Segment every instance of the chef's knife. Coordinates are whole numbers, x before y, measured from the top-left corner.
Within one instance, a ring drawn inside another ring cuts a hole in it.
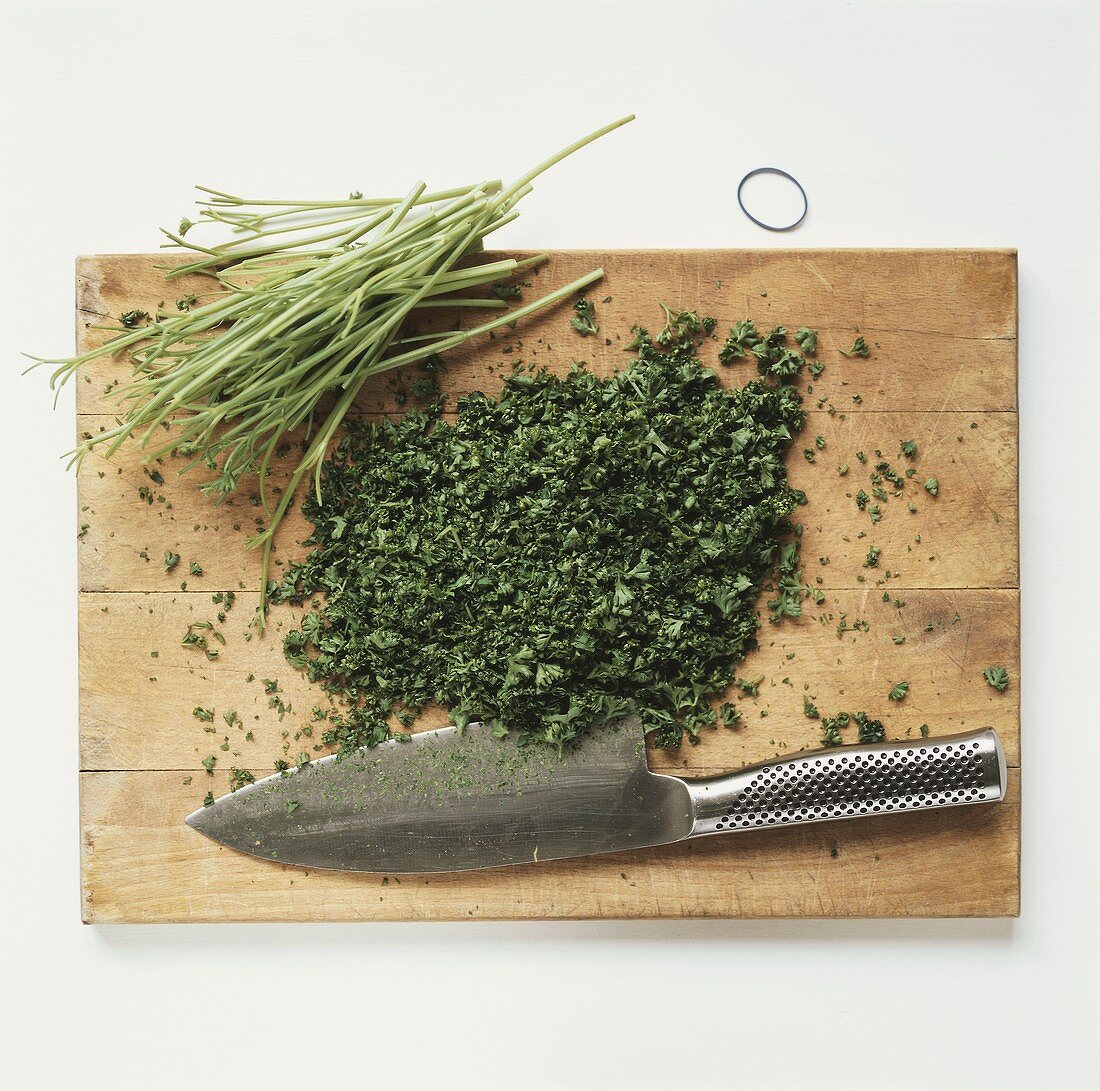
[[[789,755],[713,778],[685,779],[649,771],[640,721],[630,717],[595,731],[562,757],[548,747],[519,745],[510,738],[498,739],[483,725],[427,731],[340,758],[334,755],[244,787],[187,816],[186,823],[217,842],[259,857],[312,868],[389,873],[459,871],[649,847],[716,833],[1002,800],[1006,784],[1005,757],[994,729],[913,741],[850,745]]]

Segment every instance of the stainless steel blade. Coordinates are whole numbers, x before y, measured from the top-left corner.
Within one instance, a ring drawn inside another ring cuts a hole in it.
[[[586,737],[580,746],[561,757],[546,747],[519,747],[512,739],[496,739],[481,725],[424,732],[340,759],[329,756],[286,776],[276,775],[247,786],[189,815],[186,823],[216,841],[255,856],[308,867],[388,873],[458,871],[647,847],[685,839],[693,829],[693,809],[685,782],[648,771],[643,733],[638,718],[630,717]]]

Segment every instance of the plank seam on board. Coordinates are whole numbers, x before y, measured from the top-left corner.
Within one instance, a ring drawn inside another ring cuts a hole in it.
[[[182,767],[168,766],[150,766],[145,768],[122,767],[100,768],[79,767],[78,772],[82,775],[141,774],[161,774],[168,773],[194,775],[201,766]],[[740,768],[718,764],[693,766],[690,770],[679,770],[661,767],[659,773],[691,779],[736,771]],[[1006,761],[1006,768],[1018,770],[1022,767],[1019,761]],[[907,741],[906,737],[887,738],[887,742],[898,743]],[[924,740],[927,744],[933,744],[938,740],[934,735]],[[809,748],[801,750],[793,750],[785,753],[795,754],[807,752]],[[908,741],[917,742],[910,737]],[[327,754],[321,757],[331,756]]]
[[[228,588],[212,583],[203,588],[123,588],[113,588],[79,587],[80,594],[124,595],[203,595],[231,590],[237,593],[244,591],[258,593],[259,588],[254,586]],[[1020,591],[1019,584],[989,585],[955,585],[941,586],[907,585],[892,581],[889,588],[891,592],[904,591],[917,594],[928,592],[940,593],[980,591]],[[853,585],[829,584],[822,583],[815,586],[823,592],[871,591],[880,589],[878,585],[857,584]]]
[[[940,337],[946,340],[976,342],[1013,342],[1017,340],[1016,334],[982,335],[969,335],[929,330],[923,330],[890,326],[870,326],[865,324],[859,327],[862,331],[879,334],[904,333],[930,337]],[[90,310],[79,306],[76,313],[93,318],[112,318],[111,313]],[[836,329],[847,329],[850,327],[831,327],[820,324],[818,332]]]
[[[859,416],[892,415],[933,415],[937,416],[958,415],[981,416],[1019,416],[1019,409],[973,408],[932,410],[928,409],[881,409],[854,407],[843,411],[853,418]],[[396,407],[392,410],[362,412],[359,416],[367,418],[380,418],[405,411],[404,407]],[[116,413],[77,411],[77,418],[107,418],[114,420]],[[834,415],[822,410],[805,410],[805,416],[809,419],[817,415],[826,416]],[[457,417],[457,410],[449,409],[443,411],[442,416],[446,418]]]
[[[983,342],[1014,342],[1018,339],[1015,334],[983,335],[966,335],[933,330],[925,330],[887,326],[879,327],[861,324],[859,330],[871,333],[905,333],[931,337],[939,337],[948,340]],[[831,327],[821,326],[820,329],[828,329]],[[832,327],[836,328],[848,328],[846,327]]]
[[[1010,761],[1012,791],[1003,822],[965,841],[980,850],[987,847],[997,855],[998,869],[992,884],[973,874],[954,897],[948,890],[901,882],[891,897],[865,897],[841,884],[826,903],[811,897],[795,898],[782,882],[763,897],[747,901],[722,899],[712,890],[710,899],[685,898],[682,893],[660,885],[655,874],[653,889],[617,893],[605,907],[599,897],[570,896],[566,885],[584,873],[583,861],[577,872],[552,872],[542,882],[533,872],[515,888],[488,883],[480,893],[455,886],[453,890],[407,890],[405,899],[391,900],[373,910],[344,893],[335,879],[309,879],[318,885],[300,897],[288,896],[279,888],[279,877],[256,876],[258,902],[241,886],[227,898],[199,896],[194,907],[186,897],[161,899],[143,887],[142,868],[170,863],[147,855],[171,850],[177,824],[167,812],[144,831],[137,816],[124,813],[103,822],[93,795],[111,782],[95,774],[117,774],[120,786],[140,772],[146,776],[130,780],[138,797],[148,794],[155,775],[165,787],[177,776],[197,776],[197,768],[176,768],[174,755],[172,768],[80,769],[80,783],[93,794],[87,800],[81,790],[81,894],[84,919],[93,921],[194,920],[243,920],[398,919],[404,920],[529,919],[553,920],[739,917],[744,919],[823,918],[839,919],[1008,917],[1020,914],[1020,760]],[[895,592],[913,595],[991,593],[990,600],[1011,612],[1011,601],[1000,597],[1004,593],[1015,598],[1015,632],[1019,634],[1019,463],[1018,285],[1015,250],[1002,248],[971,249],[959,247],[881,250],[824,248],[786,251],[730,248],[717,252],[719,258],[737,262],[752,276],[784,278],[785,259],[809,268],[811,262],[832,259],[855,273],[873,269],[878,257],[900,256],[902,263],[886,264],[902,290],[916,277],[918,287],[941,267],[960,283],[973,270],[983,278],[978,300],[981,325],[996,332],[978,336],[967,334],[966,315],[959,311],[933,317],[961,327],[960,332],[903,328],[888,325],[818,323],[819,330],[835,332],[856,328],[877,336],[895,334],[942,340],[945,350],[972,360],[972,391],[1009,389],[997,408],[867,408],[855,405],[842,411],[856,427],[875,428],[881,416],[941,417],[947,428],[958,414],[989,421],[989,428],[1001,434],[994,443],[1010,448],[1009,462],[1015,474],[1011,499],[1015,499],[1016,526],[1001,529],[1015,535],[1016,565],[1010,584],[945,587],[891,586]],[[153,278],[147,267],[152,260],[174,265],[176,259],[162,255],[119,255],[109,268],[104,256],[83,256],[78,267],[78,293],[86,281],[107,275],[110,299],[101,302],[105,312],[115,310],[114,296],[135,282],[131,274],[137,269],[137,284],[152,291]],[[82,595],[180,595],[176,609],[191,608],[200,596],[226,589],[213,584],[191,589],[121,590],[80,586]],[[658,282],[670,261],[715,251],[667,249],[647,252]],[[110,314],[94,309],[95,299],[86,295],[78,308],[78,338],[86,336],[80,320],[110,318]],[[666,772],[696,777],[731,771],[737,767],[722,763]],[[116,417],[109,409],[75,414],[78,427]],[[634,273],[647,263],[630,260],[637,251],[600,251],[612,260],[619,255]],[[821,587],[828,593],[875,592],[866,583],[853,586]],[[804,853],[790,858],[812,880],[813,859]],[[125,852],[120,860],[113,856],[135,837],[145,858]],[[361,413],[365,419],[379,419],[402,411],[401,406]],[[106,855],[97,855],[94,841],[107,831]],[[554,251],[555,255],[587,258],[591,251]],[[807,428],[825,412],[807,409]],[[900,298],[879,300],[896,313]],[[855,878],[874,879],[874,871],[861,872],[856,864]],[[705,874],[696,876],[704,885],[722,882]],[[690,882],[694,865],[686,858],[684,876]],[[935,862],[939,848],[929,845],[928,861]],[[164,599],[147,600],[150,609],[160,609]],[[80,387],[85,396],[97,397],[97,389]],[[986,343],[988,348],[963,348],[965,343]],[[81,566],[90,563],[91,554],[81,552]],[[83,611],[91,609],[87,598],[79,600]],[[473,906],[479,917],[462,915]],[[184,790],[176,787],[173,797],[183,798]],[[912,276],[907,269],[923,260]],[[1018,718],[1018,693],[1012,715]],[[119,511],[120,518],[129,519],[128,511]],[[255,593],[256,588],[234,588]],[[230,875],[222,866],[218,874]],[[906,834],[897,843],[910,841]]]

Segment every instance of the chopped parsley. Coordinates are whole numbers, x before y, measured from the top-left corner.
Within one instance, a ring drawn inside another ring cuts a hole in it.
[[[133,309],[122,313],[119,317],[119,322],[127,329],[135,329],[151,318],[150,314],[143,310]]]
[[[855,340],[852,349],[847,351],[842,349],[837,350],[847,357],[857,356],[865,358],[870,356],[870,350],[863,336],[858,336]]]
[[[765,678],[762,676],[759,678],[751,681],[740,678],[735,679],[734,685],[743,693],[749,696],[756,697],[759,693],[759,687]]]
[[[249,770],[232,766],[230,776],[230,789],[235,792],[245,785],[254,783],[255,777]]]
[[[806,327],[799,327],[795,334],[795,339],[799,346],[804,355],[814,355],[817,350],[817,335],[815,331]]]
[[[694,343],[714,326],[692,312],[669,312],[658,340],[635,326],[636,362],[605,380],[578,366],[565,378],[518,367],[495,399],[476,393],[459,400],[454,420],[443,419],[439,405],[380,422],[353,420],[323,470],[320,503],[311,491],[305,502],[315,552],[291,567],[273,598],[312,605],[283,642],[288,658],[341,704],[322,739],[345,750],[387,739],[391,713],[413,717],[430,702],[445,705],[459,726],[473,720],[560,748],[633,705],[658,746],[675,746],[716,721],[712,699],[730,686],[736,667],[756,644],[758,595],[770,582],[770,620],[799,616],[806,595],[792,515],[806,497],[788,485],[784,455],[804,422],[800,396],[792,385],[805,361],[786,345],[783,326],[759,339],[750,323],[733,327],[757,360],[762,377],[730,391],[697,358]],[[576,319],[595,328],[593,311],[578,302]]]
[[[885,739],[885,728],[881,721],[868,718],[865,712],[860,712],[855,714],[858,731],[858,743],[871,743],[880,742]]]
[[[760,334],[751,320],[745,320],[735,323],[719,351],[719,361],[724,364],[730,364],[736,359],[743,358],[761,342]]]
[[[700,319],[696,311],[684,311],[674,312],[662,302],[661,306],[666,316],[666,324],[654,340],[661,346],[673,346],[683,343],[686,339],[707,336],[712,332],[716,323],[714,319],[709,317]]]
[[[822,732],[821,743],[824,746],[838,746],[844,743],[840,732],[850,723],[850,717],[848,713],[842,712],[834,717],[821,717]]]
[[[599,332],[599,326],[595,320],[596,315],[594,303],[582,297],[574,305],[574,316],[571,320],[571,325],[583,336],[593,335]]]
[[[724,702],[720,708],[720,720],[723,726],[731,728],[736,726],[742,717],[742,713],[735,705],[729,702]]]

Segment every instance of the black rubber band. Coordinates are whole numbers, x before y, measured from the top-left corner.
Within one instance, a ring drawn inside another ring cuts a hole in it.
[[[795,229],[803,222],[808,212],[808,200],[805,190],[799,181],[786,171],[773,167],[761,167],[748,172],[741,180],[737,189],[737,201],[743,213],[755,224],[767,230],[775,232],[787,232]],[[797,188],[802,197],[804,206],[801,214],[793,223],[783,226],[779,226],[767,223],[752,215],[746,207],[742,198],[742,191],[745,184],[749,179],[762,174],[776,175],[792,182]]]

